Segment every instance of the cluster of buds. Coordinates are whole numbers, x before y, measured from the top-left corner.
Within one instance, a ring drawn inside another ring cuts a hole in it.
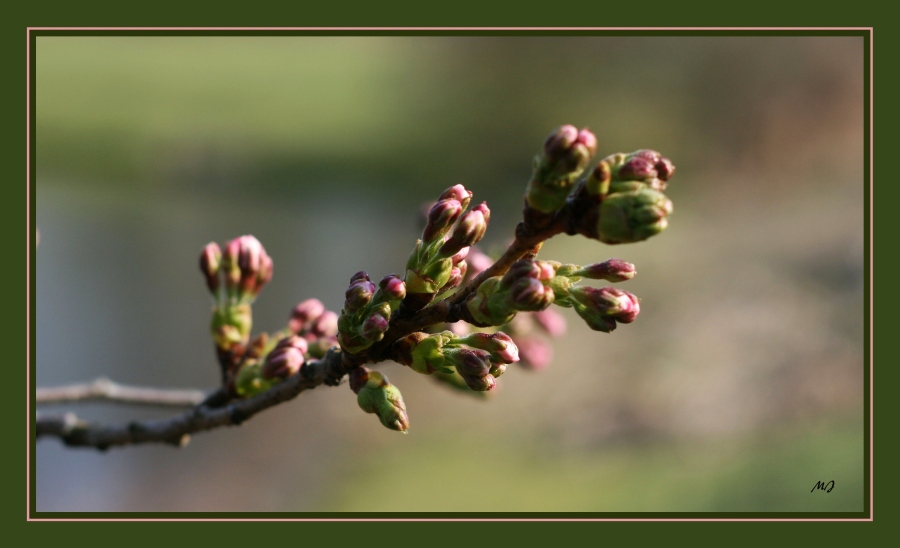
[[[579,186],[573,195],[573,199],[581,210],[575,226],[575,231],[608,244],[630,243],[644,240],[663,231],[668,225],[668,217],[672,212],[672,202],[662,193],[669,178],[674,174],[675,168],[669,159],[652,150],[641,150],[628,154],[620,153],[609,156],[600,162]]]
[[[380,373],[364,367],[357,367],[351,371],[349,381],[351,389],[357,394],[357,403],[364,412],[376,414],[383,425],[390,429],[402,432],[406,432],[409,426],[409,422],[404,401],[399,390],[388,381],[387,377]]]
[[[596,151],[597,139],[588,129],[579,130],[569,124],[557,129],[546,139],[543,150],[535,159],[533,173],[525,195],[525,222],[538,226],[550,219],[570,200],[573,212],[568,230],[610,244],[626,243],[642,241],[664,230],[668,224],[667,218],[672,212],[672,203],[662,192],[676,169],[671,161],[655,151],[645,149],[626,154],[618,153],[605,158],[575,185],[576,181],[584,175],[586,167]]]
[[[388,328],[392,312],[397,309],[407,294],[406,284],[397,275],[389,275],[383,278],[377,288],[365,271],[360,271],[351,278],[350,285],[345,294],[345,303],[337,322],[338,333],[338,341],[343,350],[352,354],[361,351],[382,339]]]
[[[464,213],[471,200],[472,194],[461,185],[456,185],[444,191],[429,211],[422,236],[408,259],[405,279],[407,290],[404,306],[413,312],[422,309],[439,295],[459,286],[465,277],[467,268],[466,258],[470,247],[483,238],[490,218],[490,211],[485,202]]]
[[[476,291],[467,298],[464,311],[464,319],[477,326],[495,326],[509,323],[518,311],[537,311],[545,309],[553,303],[555,297],[551,282],[556,275],[555,266],[560,263],[522,259],[513,264],[504,275],[489,278],[480,284]]]
[[[488,333],[477,332],[459,336],[450,331],[445,331],[440,333],[432,334],[421,332],[412,333],[393,344],[393,355],[398,362],[422,374],[431,374],[436,372],[447,375],[456,372],[471,390],[480,391],[490,391],[495,385],[495,379],[505,373],[507,365],[519,361],[519,352],[511,337],[502,332]]]
[[[606,261],[586,266],[570,265],[559,265],[556,270],[557,274],[552,283],[556,293],[556,304],[565,307],[572,307],[591,329],[604,332],[610,332],[615,329],[618,323],[632,323],[640,311],[639,299],[631,293],[612,287],[597,288],[574,285],[583,278],[616,282],[626,281],[634,277],[636,272],[633,264],[617,259],[611,259]]]
[[[296,305],[292,311],[288,326],[288,331],[305,339],[308,345],[308,354],[314,358],[322,358],[329,349],[338,345],[338,317],[336,313],[326,309],[322,302],[317,299],[308,299]]]
[[[547,137],[541,154],[535,157],[532,177],[526,190],[526,202],[530,209],[546,214],[553,213],[563,206],[576,180],[584,170],[596,152],[597,140],[594,134],[587,129],[579,130],[571,125],[564,125],[557,129]]]
[[[223,370],[223,375],[234,366],[248,344],[252,327],[252,302],[272,277],[273,263],[258,240],[254,236],[246,235],[234,239],[226,244],[224,254],[215,242],[205,245],[200,257],[200,268],[210,292],[215,300],[211,322],[211,331]]]
[[[234,380],[234,390],[239,396],[248,397],[263,392],[279,382],[293,375],[299,374],[308,357],[308,345],[305,338],[294,335],[288,335],[278,341],[266,355],[264,360],[260,361],[253,356],[248,356],[242,364]]]

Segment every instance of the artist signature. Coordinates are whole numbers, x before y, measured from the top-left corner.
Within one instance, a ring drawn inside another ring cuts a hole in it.
[[[817,490],[822,490],[826,492],[826,493],[830,493],[833,489],[835,485],[834,479],[826,483],[821,481],[817,481],[817,482],[813,487],[810,492]]]

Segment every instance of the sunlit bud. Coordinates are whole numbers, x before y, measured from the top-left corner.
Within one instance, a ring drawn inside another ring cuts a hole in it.
[[[473,245],[482,239],[486,231],[490,216],[490,211],[485,202],[483,202],[464,215],[454,229],[450,237],[440,249],[440,255],[445,257],[455,255],[465,247]]]
[[[256,238],[251,235],[247,235],[239,237],[239,248],[238,263],[241,273],[240,286],[243,293],[249,295],[254,295],[258,293],[257,285],[262,271],[263,261],[262,257],[265,253],[261,244]]]
[[[563,316],[551,308],[547,308],[533,313],[532,316],[536,323],[547,333],[552,337],[559,337],[566,333],[566,322]]]
[[[442,348],[445,341],[450,340],[451,332],[446,332],[430,335],[423,332],[415,332],[397,341],[393,346],[393,356],[398,363],[408,366],[415,371],[422,374],[431,374],[436,371],[451,371],[446,364]]]
[[[401,300],[405,298],[406,294],[406,286],[402,279],[399,276],[391,274],[383,278],[379,284],[379,286],[382,292],[388,300]]]
[[[616,322],[625,323],[631,323],[636,318],[640,311],[639,301],[636,296],[628,292],[612,287],[596,288],[580,287],[572,290],[571,294],[575,301],[575,310],[588,324],[592,329],[603,331],[610,331],[614,329]]]
[[[650,188],[644,188],[634,191],[612,193],[600,205],[599,220],[596,226],[596,237],[601,241],[612,244],[642,241],[663,231],[668,225],[668,216],[672,211],[672,202],[663,194]]]
[[[256,293],[258,294],[265,285],[271,280],[273,273],[273,262],[263,249],[259,274],[256,283]]]
[[[541,272],[540,268],[533,260],[522,259],[512,264],[501,280],[501,284],[506,287],[510,286],[515,282],[523,278],[532,278],[537,280]]]
[[[445,290],[454,288],[460,285],[465,277],[467,270],[467,263],[464,260],[452,268],[450,277],[447,282],[442,288]]]
[[[349,313],[353,313],[360,310],[364,307],[371,301],[376,289],[375,285],[366,278],[358,278],[355,276],[351,280],[351,284],[345,293],[345,303],[344,308]]]
[[[222,268],[225,273],[226,286],[230,292],[236,292],[241,280],[241,270],[238,261],[241,243],[239,238],[235,238],[226,244],[222,257]]]
[[[423,232],[423,241],[427,244],[444,237],[462,213],[463,207],[461,203],[455,199],[440,199],[432,208],[428,214],[426,226]]]
[[[438,200],[450,199],[454,199],[461,204],[463,209],[467,208],[473,193],[460,184],[457,184],[447,189],[439,196]]]
[[[512,284],[510,291],[510,297],[514,306],[517,310],[532,311],[543,310],[552,304],[554,297],[554,293],[552,289],[544,285],[535,278],[521,278]]]
[[[215,295],[220,284],[220,279],[219,272],[222,260],[222,255],[220,247],[216,243],[212,242],[204,247],[200,257],[200,267],[205,279],[210,292]]]
[[[542,154],[536,159],[533,173],[526,192],[526,203],[530,209],[546,214],[556,211],[564,204],[573,184],[596,151],[597,139],[588,129],[578,130],[572,125],[564,125],[553,132],[546,140]]]
[[[363,367],[359,367],[352,370],[350,374],[350,387],[357,395],[358,406],[366,412],[376,414],[383,425],[388,428],[399,431],[404,432],[409,428],[409,422],[405,405],[399,390],[388,382],[387,377],[380,373]]]
[[[325,312],[325,308],[322,302],[317,299],[308,299],[296,305],[292,311],[288,326],[289,330],[298,334],[301,330],[306,329]]]
[[[502,375],[506,371],[507,367],[507,363],[492,363],[492,365],[489,372],[491,377],[497,378]]]
[[[456,254],[451,257],[452,264],[457,265],[467,257],[471,248],[467,246],[459,250]]]
[[[612,282],[620,282],[629,280],[636,275],[635,265],[618,259],[610,259],[600,263],[591,264],[572,271],[571,276],[579,276],[590,279],[605,280]]]
[[[389,326],[389,320],[379,312],[377,312],[368,316],[363,323],[360,334],[364,339],[372,341],[375,340],[380,340],[383,335],[387,330]]]
[[[308,350],[308,346],[307,342],[304,338],[293,335],[285,338],[278,342],[275,347],[266,357],[261,372],[262,376],[267,379],[278,378],[286,378],[299,372],[305,361],[304,355]]]
[[[495,364],[505,364],[514,363],[519,360],[518,349],[510,336],[502,332],[489,333],[475,332],[463,337],[459,337],[453,340],[453,344],[463,344],[471,347],[489,352],[491,361]]]

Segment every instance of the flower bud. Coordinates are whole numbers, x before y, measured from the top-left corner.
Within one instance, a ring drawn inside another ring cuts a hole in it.
[[[633,264],[617,259],[610,259],[606,261],[585,266],[575,270],[570,274],[573,276],[579,276],[590,279],[603,280],[614,282],[620,282],[630,280],[637,273]]]
[[[586,129],[578,130],[572,125],[564,125],[556,130],[545,140],[543,153],[536,159],[533,175],[526,192],[526,203],[530,209],[546,214],[552,213],[562,207],[574,182],[596,152],[597,140],[593,133]]]
[[[351,285],[345,293],[345,303],[344,307],[347,312],[352,314],[360,310],[370,302],[376,290],[375,285],[365,277],[367,279],[357,278],[355,281],[351,278]]]
[[[467,264],[464,260],[451,268],[451,273],[448,280],[441,289],[446,290],[452,289],[459,286],[462,282],[465,276],[467,269]]]
[[[242,300],[252,301],[267,283],[271,280],[273,268],[272,262],[259,241],[253,235],[246,235],[234,239],[227,243],[222,258],[221,268],[225,273],[226,287],[230,295],[235,295]]]
[[[473,245],[482,239],[486,231],[490,216],[490,211],[485,202],[483,202],[462,217],[449,238],[440,249],[439,254],[444,257],[452,256],[461,251],[465,247]]]
[[[588,324],[593,329],[608,332],[615,329],[617,321],[621,323],[632,323],[640,311],[639,300],[634,294],[611,287],[598,288],[584,287],[572,289],[571,294],[574,300],[574,307],[576,311]]]
[[[309,332],[317,337],[335,337],[338,333],[338,317],[335,312],[326,310],[313,322]]]
[[[304,355],[308,350],[308,346],[307,341],[303,338],[295,335],[291,335],[279,341],[274,348],[267,356],[261,370],[262,377],[267,379],[280,378],[286,378],[299,372],[305,361]]]
[[[381,291],[388,300],[401,300],[405,298],[406,294],[406,286],[402,279],[398,275],[391,274],[383,278],[379,284]]]
[[[445,352],[445,356],[452,359],[458,373],[464,377],[483,377],[489,374],[491,365],[490,358],[490,354],[483,350],[457,349],[453,352],[449,351]]]
[[[543,285],[541,282],[534,278],[522,278],[513,283],[510,289],[510,295],[513,305],[517,310],[532,311],[543,310],[552,304],[554,297],[554,293],[552,289]]]
[[[296,305],[292,311],[288,325],[288,329],[296,334],[307,329],[325,312],[325,308],[322,302],[317,299],[308,299]]]
[[[365,339],[369,341],[376,341],[381,339],[389,326],[389,319],[383,315],[382,311],[376,311],[367,317],[363,323],[359,334]]]
[[[409,428],[409,422],[405,404],[399,390],[388,382],[387,377],[380,373],[364,367],[359,367],[352,370],[350,374],[350,387],[357,395],[357,402],[361,409],[368,413],[375,413],[383,425],[388,428],[399,431],[404,432]]]
[[[519,361],[518,349],[510,336],[502,332],[488,333],[476,332],[463,337],[458,337],[452,340],[453,344],[463,344],[473,348],[489,352],[492,364],[507,364]]]
[[[467,208],[473,193],[460,184],[457,184],[447,189],[439,196],[438,200],[453,199],[459,202],[463,209]]]
[[[672,203],[664,194],[649,188],[643,188],[639,190],[609,194],[600,206],[599,217],[596,227],[596,239],[611,244],[636,242],[644,240],[663,231],[668,225],[668,216],[672,211]]]
[[[426,227],[423,232],[423,241],[427,244],[444,237],[462,213],[463,207],[461,203],[454,198],[439,200],[432,208],[428,214]]]
[[[444,342],[452,335],[448,332],[430,335],[423,332],[415,332],[401,339],[394,343],[392,355],[397,362],[407,366],[419,373],[429,375],[437,371],[452,372],[445,364],[443,349]]]
[[[215,242],[211,242],[204,247],[200,257],[200,269],[204,276],[210,292],[215,295],[220,284],[220,280],[219,271],[221,267],[222,259],[222,254],[219,246]]]
[[[494,389],[496,385],[495,381],[495,377],[489,374],[482,377],[478,377],[462,376],[462,377],[466,384],[471,390],[481,392],[486,392]]]

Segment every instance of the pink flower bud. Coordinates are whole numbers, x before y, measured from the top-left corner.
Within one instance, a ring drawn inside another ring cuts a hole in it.
[[[304,338],[296,336],[290,336],[281,340],[267,356],[261,370],[262,376],[269,379],[276,378],[286,378],[299,372],[305,361],[304,355],[308,350],[308,346],[307,342]]]
[[[530,311],[542,310],[548,307],[553,301],[555,296],[552,289],[543,285],[541,282],[534,278],[522,278],[513,284],[510,290],[510,296],[516,309]]]
[[[345,293],[345,303],[344,308],[350,313],[356,312],[364,307],[371,301],[376,289],[374,284],[366,279],[354,276],[351,280],[352,283]]]
[[[406,294],[406,287],[404,282],[398,275],[391,274],[383,278],[379,284],[379,286],[384,295],[390,300],[401,300],[405,298]]]
[[[489,352],[482,350],[478,350],[460,349],[454,356],[454,361],[458,373],[464,377],[483,377],[489,374],[491,365]]]
[[[474,391],[490,391],[496,386],[495,379],[492,375],[489,374],[481,377],[477,377],[463,376],[463,379],[468,387]]]
[[[462,184],[457,184],[447,189],[440,195],[439,200],[452,199],[456,200],[465,207],[467,205],[473,194],[472,192],[467,190]]]
[[[292,311],[288,326],[289,330],[298,334],[301,330],[307,329],[310,324],[324,313],[325,308],[322,302],[317,299],[308,299],[296,305]]]
[[[222,255],[220,247],[215,242],[211,242],[204,247],[200,257],[200,268],[205,278],[208,287],[211,293],[215,295],[220,284],[220,279],[219,272],[222,265]]]
[[[423,242],[429,243],[443,237],[453,224],[459,217],[463,210],[462,204],[456,199],[451,198],[439,200],[432,208],[428,214],[426,227],[423,232]]]
[[[461,250],[451,257],[452,264],[457,265],[467,257],[469,252],[471,248],[467,246],[462,248]]]
[[[389,320],[379,313],[374,313],[367,318],[363,323],[360,335],[367,340],[372,340],[379,339],[387,330],[389,326]]]
[[[312,334],[318,337],[332,337],[338,335],[338,316],[335,312],[327,310],[315,320],[312,325],[310,331]]]
[[[606,261],[586,266],[573,272],[573,275],[580,276],[591,279],[601,279],[613,282],[620,282],[629,280],[635,276],[636,270],[633,264],[617,259],[610,259]]]

